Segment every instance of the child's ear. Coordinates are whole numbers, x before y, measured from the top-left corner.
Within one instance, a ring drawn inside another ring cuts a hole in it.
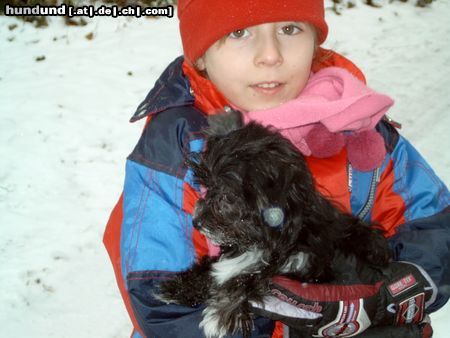
[[[195,66],[197,69],[197,70],[201,71],[205,71],[206,69],[205,60],[204,62],[204,58],[203,56],[199,58],[198,58],[196,62],[195,61]]]

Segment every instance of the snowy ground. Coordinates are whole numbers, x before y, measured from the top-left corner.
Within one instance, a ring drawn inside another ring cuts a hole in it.
[[[13,18],[0,17],[0,228],[2,233],[0,240],[0,337],[106,337],[128,337],[130,325],[116,287],[111,266],[101,242],[103,230],[111,209],[121,191],[124,172],[124,160],[138,139],[143,124],[129,125],[128,119],[167,64],[181,52],[176,18],[156,20],[94,17],[86,27],[65,27],[57,17],[50,27],[38,30]],[[396,102],[390,115],[404,124],[403,132],[424,155],[446,183],[450,182],[449,128],[450,124],[450,49],[448,45],[450,8],[449,1],[437,1],[431,9],[419,9],[411,5],[398,2],[378,10],[365,6],[345,11],[340,17],[329,11],[327,17],[331,30],[327,46],[344,53],[363,69],[371,86],[394,97]],[[433,316],[436,338],[448,338],[450,309],[449,305]],[[92,41],[84,38],[90,31],[95,35]],[[9,30],[8,25],[18,24],[14,30]],[[45,60],[35,61],[43,55]]]

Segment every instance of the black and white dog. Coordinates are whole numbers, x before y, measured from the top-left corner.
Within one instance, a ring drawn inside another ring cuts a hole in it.
[[[211,117],[207,137],[206,151],[194,155],[188,161],[199,183],[206,188],[206,195],[197,202],[193,219],[194,226],[221,249],[220,257],[213,258],[203,258],[190,269],[177,275],[173,280],[162,282],[159,300],[190,306],[206,304],[201,325],[207,338],[220,337],[241,331],[245,338],[249,336],[253,326],[251,302],[261,302],[268,293],[270,280],[272,276],[283,274],[304,282],[324,282],[334,280],[333,260],[337,255],[354,256],[368,264],[381,267],[388,263],[390,255],[387,243],[379,229],[341,211],[334,206],[315,189],[314,182],[303,157],[293,145],[276,131],[253,122],[243,126],[241,113],[234,111]]]

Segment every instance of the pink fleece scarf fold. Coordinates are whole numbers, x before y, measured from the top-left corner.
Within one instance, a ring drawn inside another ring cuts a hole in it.
[[[298,97],[277,107],[265,110],[246,112],[244,116],[244,122],[255,121],[267,126],[272,126],[277,129],[287,138],[306,156],[329,157],[338,153],[346,146],[349,160],[354,167],[360,170],[367,171],[372,170],[381,165],[386,153],[383,138],[373,129],[394,102],[390,97],[376,92],[371,89],[345,69],[336,67],[327,67],[311,75],[306,86]]]

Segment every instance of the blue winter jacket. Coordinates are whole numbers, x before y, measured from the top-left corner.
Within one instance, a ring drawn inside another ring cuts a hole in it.
[[[182,58],[178,58],[169,65],[133,116],[132,121],[151,116],[136,146],[126,161],[126,173],[123,194],[112,215],[105,234],[105,242],[114,265],[119,286],[135,327],[133,338],[144,336],[154,338],[168,338],[172,337],[195,338],[204,337],[199,325],[203,306],[191,308],[158,302],[153,296],[160,282],[192,265],[199,253],[188,207],[194,185],[192,172],[184,165],[185,154],[202,150],[203,144],[201,130],[206,124],[205,114],[193,107],[194,98],[191,93],[189,80],[184,76],[181,68]],[[385,139],[388,152],[383,166],[377,171],[367,173],[353,170],[345,182],[349,187],[351,212],[369,221],[376,204],[391,203],[374,197],[388,176],[392,183],[389,187],[404,204],[403,218],[406,222],[395,227],[394,235],[389,239],[397,260],[414,262],[424,268],[438,286],[450,285],[450,240],[449,191],[418,152],[388,123],[383,121],[376,127]],[[268,319],[257,318],[252,337],[270,337],[275,324]],[[434,311],[443,306],[450,297],[441,293],[428,311]]]

